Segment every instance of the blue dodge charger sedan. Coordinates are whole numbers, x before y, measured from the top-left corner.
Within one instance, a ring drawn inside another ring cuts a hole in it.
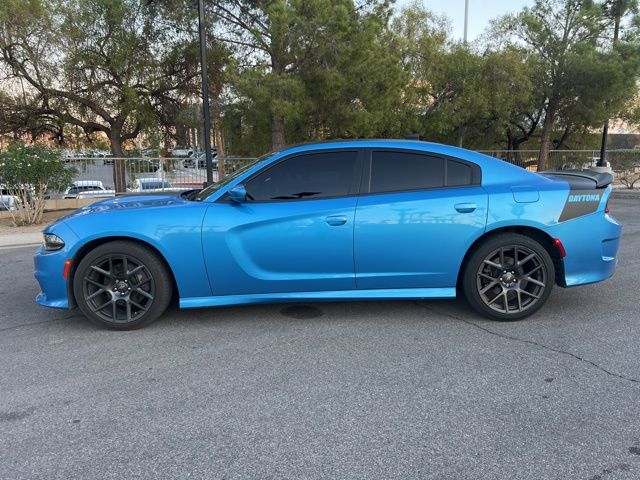
[[[526,318],[544,305],[554,285],[570,287],[606,280],[614,271],[622,227],[608,211],[612,175],[577,172],[534,173],[472,151],[420,141],[356,140],[301,145],[268,155],[203,190],[169,194],[132,195],[101,201],[80,209],[44,229],[44,243],[35,254],[35,275],[42,289],[36,301],[45,307],[78,308],[92,321],[116,329],[140,327],[161,316],[174,296],[182,309],[265,302],[448,298],[461,292],[476,311],[497,321]]]

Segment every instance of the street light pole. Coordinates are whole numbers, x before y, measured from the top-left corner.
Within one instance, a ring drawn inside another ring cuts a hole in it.
[[[206,38],[204,22],[204,0],[198,0],[198,21],[200,54],[202,85],[202,103],[204,126],[203,131],[204,145],[205,149],[207,185],[213,184],[213,174],[211,150],[211,124],[209,106],[208,80],[207,69]]]
[[[464,28],[463,40],[465,48],[468,46],[468,24],[469,4],[469,0],[465,0]],[[461,149],[463,146],[464,137],[465,131],[465,125],[460,125],[458,129],[458,145]]]
[[[603,128],[601,144],[600,157],[597,163],[597,167],[607,167],[606,154],[609,125],[609,120],[608,117],[605,121]],[[618,42],[622,13],[622,6],[619,0],[613,0],[614,27],[613,47]]]
[[[468,24],[469,4],[469,0],[465,0],[465,6],[464,27],[464,35],[463,39],[465,44],[467,44],[468,38]]]

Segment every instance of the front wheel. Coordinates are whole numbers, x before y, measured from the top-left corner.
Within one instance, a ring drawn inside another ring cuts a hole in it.
[[[115,329],[127,329],[138,328],[155,320],[166,310],[172,296],[172,285],[167,268],[164,263],[153,251],[136,243],[124,241],[114,241],[99,246],[90,252],[80,261],[74,276],[74,294],[79,307],[86,316],[95,323]]]
[[[553,262],[547,250],[537,242],[529,237],[518,234],[499,234],[482,243],[470,257],[465,269],[463,279],[463,291],[470,305],[481,314],[492,319],[505,321],[522,319],[536,312],[547,301],[555,281],[555,274]]]

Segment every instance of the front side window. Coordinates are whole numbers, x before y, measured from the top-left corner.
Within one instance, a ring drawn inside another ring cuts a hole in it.
[[[374,151],[372,155],[370,193],[377,193],[416,190],[430,188],[444,187],[445,166],[443,158],[423,154],[398,151]]]
[[[203,189],[195,195],[194,199],[197,201],[202,201],[219,189],[223,187],[254,166],[258,163],[267,159],[276,153],[271,152],[246,164],[234,172],[223,177],[223,178]]]
[[[286,201],[312,198],[314,199],[344,196],[354,193],[353,188],[358,162],[356,151],[336,151],[303,154],[289,158],[261,172],[249,180],[245,185],[248,201]]]

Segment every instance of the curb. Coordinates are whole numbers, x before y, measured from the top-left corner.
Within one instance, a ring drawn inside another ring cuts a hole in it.
[[[3,250],[15,249],[19,248],[36,247],[40,245],[41,245],[41,241],[40,243],[33,243],[13,244],[6,244],[0,245],[0,251]]]
[[[0,249],[16,248],[32,246],[36,246],[42,243],[42,233],[39,231],[36,232],[15,233],[0,235]]]
[[[640,190],[636,189],[632,190],[628,190],[624,189],[625,190],[614,189],[611,194],[612,198],[621,199],[640,199]]]

